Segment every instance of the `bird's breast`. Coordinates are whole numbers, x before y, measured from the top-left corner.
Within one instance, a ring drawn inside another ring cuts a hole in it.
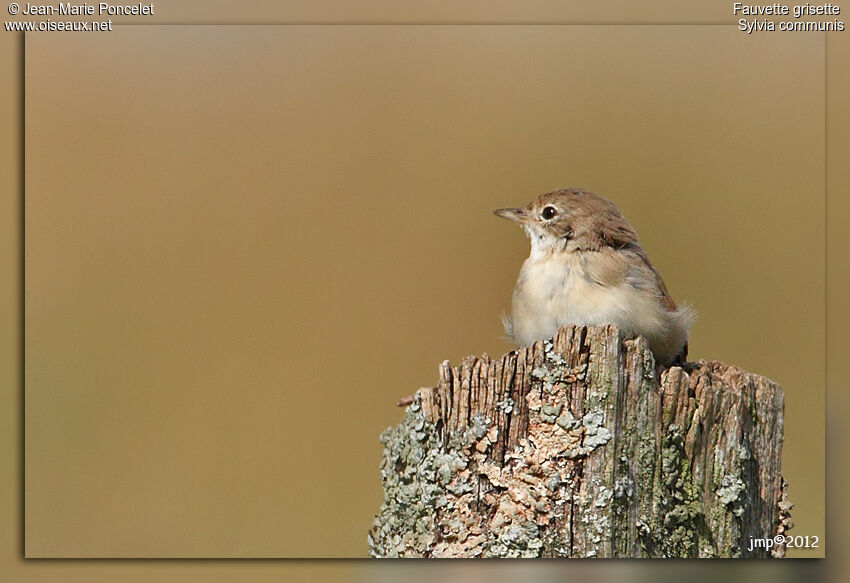
[[[521,345],[527,345],[536,340],[551,338],[560,326],[567,324],[590,325],[613,323],[626,333],[645,333],[658,326],[662,308],[653,296],[632,286],[623,278],[605,282],[597,281],[591,274],[600,271],[590,264],[589,259],[573,253],[565,253],[543,259],[529,258],[524,264],[515,288],[512,303],[512,317],[514,340]]]

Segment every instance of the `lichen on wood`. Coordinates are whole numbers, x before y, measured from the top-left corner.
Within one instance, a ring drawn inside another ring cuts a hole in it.
[[[786,487],[780,473],[784,394],[773,381],[718,362],[701,361],[663,370],[658,378],[653,356],[643,338],[623,341],[614,326],[565,326],[550,340],[511,352],[501,358],[467,357],[456,368],[443,361],[439,368],[439,384],[419,390],[398,426],[387,429],[380,438],[385,447],[380,467],[385,498],[369,536],[370,555],[378,557],[741,557],[784,556],[784,547],[750,549],[749,539],[783,534],[791,525]]]

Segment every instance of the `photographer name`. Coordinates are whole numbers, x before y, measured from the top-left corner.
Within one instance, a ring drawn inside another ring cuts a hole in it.
[[[31,4],[26,3],[20,14],[27,15],[61,15],[68,16],[85,15],[89,16],[96,15],[125,16],[154,15],[154,4],[117,5],[101,2],[96,5],[87,3],[75,4],[69,2],[50,5]]]

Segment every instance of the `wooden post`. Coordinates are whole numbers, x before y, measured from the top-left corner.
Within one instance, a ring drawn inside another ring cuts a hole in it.
[[[552,340],[514,351],[498,359],[467,357],[456,367],[441,363],[438,386],[420,389],[398,426],[386,430],[380,437],[385,446],[381,469],[385,500],[369,534],[370,555],[385,557],[784,557],[784,545],[756,546],[755,539],[770,539],[792,527],[785,483],[779,472],[783,434],[783,392],[770,380],[718,362],[701,361],[667,369],[657,378],[654,360],[643,338],[622,341],[616,328],[566,326]]]

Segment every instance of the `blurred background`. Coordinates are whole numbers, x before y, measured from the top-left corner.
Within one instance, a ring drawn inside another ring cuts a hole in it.
[[[394,401],[436,381],[438,362],[484,352],[497,356],[511,349],[498,322],[529,246],[520,230],[490,213],[493,208],[522,205],[542,192],[571,185],[593,190],[614,201],[633,224],[676,301],[692,304],[700,315],[690,341],[690,358],[719,359],[780,382],[787,394],[783,472],[789,482],[797,534],[824,537],[824,38],[820,35],[743,35],[730,26],[130,26],[102,35],[28,35],[26,47],[26,283],[25,552],[29,557],[365,557],[367,531],[381,501],[378,434],[402,416]],[[822,547],[796,556],[823,556]]]

